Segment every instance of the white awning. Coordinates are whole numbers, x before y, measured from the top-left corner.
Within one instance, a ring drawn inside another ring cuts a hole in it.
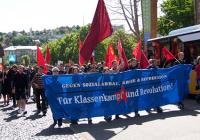
[[[187,34],[187,35],[178,36],[179,39],[183,42],[187,42],[191,41],[200,40],[200,32],[196,32],[198,33]]]

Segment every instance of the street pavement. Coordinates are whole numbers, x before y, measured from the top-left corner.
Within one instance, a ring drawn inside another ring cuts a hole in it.
[[[17,108],[13,108],[12,105],[10,105],[5,107],[4,108],[2,98],[0,101],[0,140],[79,140],[80,138],[75,134],[73,130],[69,128],[69,124],[64,123],[62,127],[60,128],[57,127],[57,125],[54,129],[52,125],[53,124],[52,115],[50,110],[49,108],[46,117],[41,114],[38,115],[36,112],[36,107],[35,102],[34,104],[32,100],[28,100],[28,103],[26,108],[27,112],[28,113],[24,116],[18,114]]]
[[[52,116],[50,109],[48,109],[47,116],[42,116],[42,114],[36,115],[36,107],[34,103],[30,100],[28,102],[27,109],[28,113],[25,117],[17,115],[17,108],[13,109],[11,105],[4,107],[1,98],[0,103],[0,140],[57,140],[95,140],[93,139],[101,140],[105,140],[109,139],[114,140],[200,140],[200,105],[195,102],[195,100],[188,99],[184,101],[185,106],[185,110],[179,110],[176,105],[169,105],[162,107],[165,111],[163,113],[159,113],[153,112],[149,114],[145,111],[140,111],[141,117],[134,117],[134,113],[129,114],[125,116],[121,116],[120,115],[121,119],[112,121],[108,123],[104,121],[103,117],[93,118],[93,124],[88,124],[86,119],[82,119],[79,121],[79,125],[70,125],[68,121],[64,121],[63,127],[59,128],[56,126],[54,129],[52,126],[53,121]]]

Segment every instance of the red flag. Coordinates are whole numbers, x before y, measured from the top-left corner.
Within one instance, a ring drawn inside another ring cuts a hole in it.
[[[175,56],[173,56],[169,50],[167,48],[163,47],[162,51],[167,61],[174,60],[176,59]]]
[[[140,39],[137,44],[136,48],[133,50],[132,55],[135,56],[135,57],[139,62],[141,58],[141,50],[142,44],[142,40]]]
[[[150,65],[148,60],[144,52],[142,50],[141,52],[140,64],[140,68],[144,69],[145,68],[146,68]]]
[[[84,63],[84,58],[82,58],[81,54],[80,56],[80,51],[83,45],[82,41],[79,39],[79,64],[81,67]]]
[[[128,67],[128,61],[125,53],[123,47],[122,49],[122,44],[120,38],[118,40],[118,52],[120,57],[120,61],[122,59],[124,63],[124,69],[127,69]]]
[[[50,51],[47,45],[46,48],[46,52],[45,59],[47,64],[50,64],[50,58],[51,60]]]
[[[46,67],[44,58],[41,51],[39,47],[37,45],[37,65],[39,66],[43,66],[44,68],[44,73],[47,73],[47,67]]]
[[[112,67],[112,62],[115,60],[117,60],[117,57],[114,52],[114,48],[113,48],[112,44],[110,44],[107,50],[107,53],[105,59],[105,66],[110,67],[108,68]]]
[[[83,44],[83,46],[80,51],[80,54],[85,61],[88,61],[91,57],[93,51],[96,47],[98,43],[99,43],[111,35],[113,30],[112,31],[112,26],[106,9],[105,4],[103,0],[99,0],[98,3],[95,14],[93,19],[92,24],[89,31]]]

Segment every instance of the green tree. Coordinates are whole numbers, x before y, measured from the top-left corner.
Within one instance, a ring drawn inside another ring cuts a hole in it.
[[[51,55],[51,63],[54,64],[59,60],[64,61],[62,62],[67,63],[69,59],[71,59],[76,63],[78,63],[79,49],[79,38],[83,41],[85,40],[87,33],[89,29],[89,25],[88,25],[80,28],[80,30],[72,32],[72,33],[66,35],[62,38],[55,41],[52,41],[48,43]],[[136,43],[136,37],[135,37],[131,34],[129,34],[125,33],[125,31],[121,29],[114,32],[112,36],[104,40],[103,42],[99,43],[95,49],[95,58],[96,62],[104,61],[107,49],[110,43],[111,44],[112,43],[115,48],[116,53],[117,55],[117,45],[119,36],[122,41],[122,44],[128,59],[132,57],[132,50]]]
[[[180,28],[189,26],[194,25],[194,9],[193,0],[165,0],[161,5],[161,11],[165,14],[159,18],[158,21],[158,30],[161,35],[166,35],[172,30]]]
[[[31,38],[26,35],[17,35],[19,36],[14,36],[12,39],[12,44],[15,46],[22,45],[26,46],[29,45],[33,45],[33,42]]]
[[[21,62],[26,66],[28,66],[30,63],[30,57],[28,55],[25,55],[21,56]]]

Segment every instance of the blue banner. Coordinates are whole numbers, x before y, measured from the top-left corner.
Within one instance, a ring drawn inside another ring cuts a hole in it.
[[[85,118],[89,118],[99,116],[107,116],[117,114],[125,114],[136,111],[144,110],[165,105],[170,104],[176,103],[183,100],[188,93],[188,84],[189,76],[192,66],[190,65],[179,65],[169,68],[161,69],[157,68],[153,69],[137,70],[131,70],[123,72],[112,74],[103,74],[99,73],[85,74],[61,75],[55,76],[44,76],[43,78],[45,85],[47,99],[52,111],[54,119],[63,118],[74,119]]]

